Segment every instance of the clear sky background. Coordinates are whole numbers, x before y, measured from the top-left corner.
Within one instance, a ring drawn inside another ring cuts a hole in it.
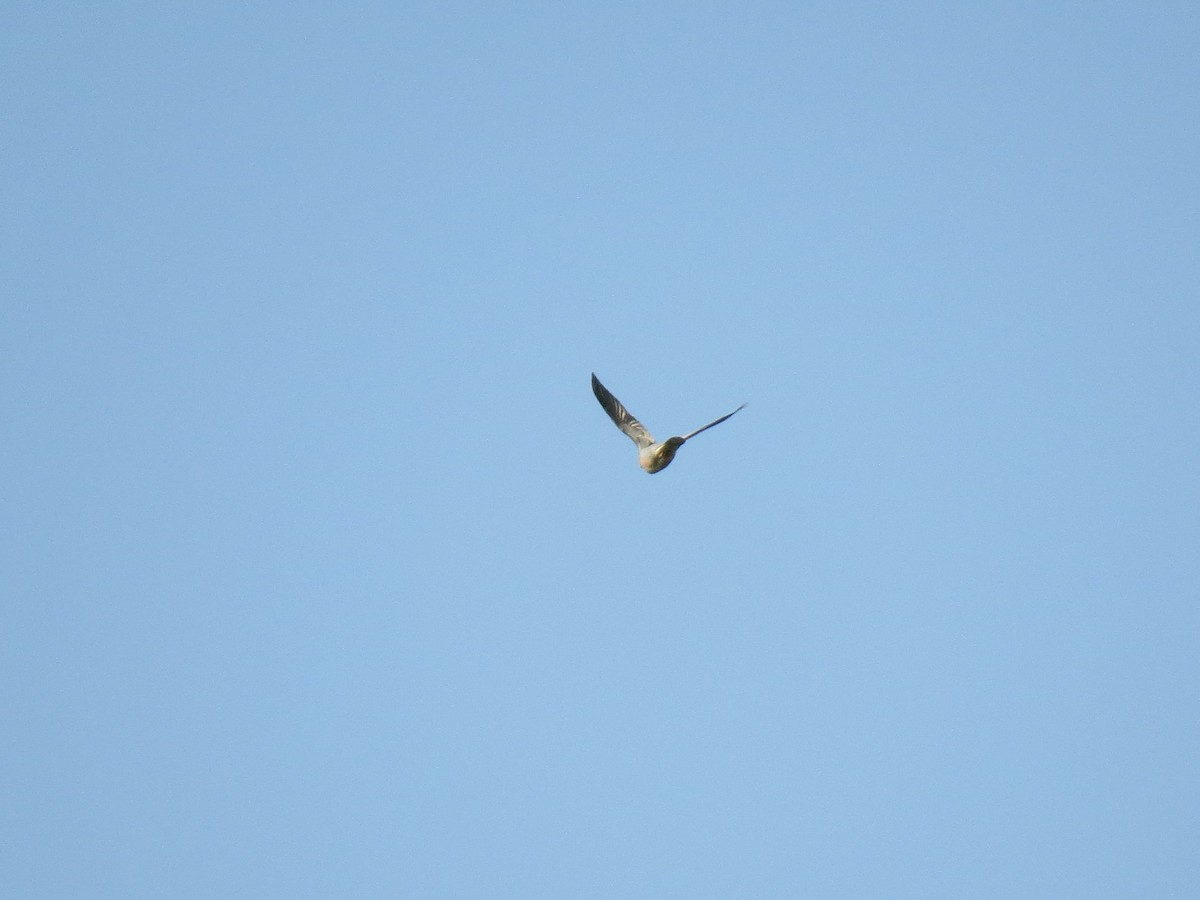
[[[1130,898],[1200,896],[1200,252],[1200,12],[1195,3],[835,3],[237,4],[10,2],[0,28],[0,228],[3,536],[0,571],[0,893],[9,898],[490,897]],[[661,438],[690,430],[748,401],[745,411],[685,446],[670,469],[648,477],[589,390],[592,370]]]

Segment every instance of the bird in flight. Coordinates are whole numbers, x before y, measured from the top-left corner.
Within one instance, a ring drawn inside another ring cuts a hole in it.
[[[650,475],[659,472],[671,463],[680,447],[691,438],[729,418],[744,407],[744,403],[733,411],[686,435],[671,437],[661,442],[656,442],[648,430],[635,418],[624,407],[603,385],[593,373],[591,379],[593,391],[600,404],[620,430],[633,440],[638,448],[639,466]]]

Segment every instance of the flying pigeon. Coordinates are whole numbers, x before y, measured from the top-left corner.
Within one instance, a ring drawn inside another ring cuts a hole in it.
[[[593,392],[601,405],[619,429],[634,441],[638,448],[639,466],[650,475],[659,472],[671,463],[677,451],[685,442],[702,432],[724,421],[742,409],[747,404],[743,404],[733,411],[686,435],[673,437],[657,443],[647,429],[607,390],[593,373],[591,379]]]

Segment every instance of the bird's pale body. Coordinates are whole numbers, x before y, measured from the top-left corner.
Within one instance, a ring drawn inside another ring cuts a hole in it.
[[[648,473],[653,474],[665,468],[674,458],[678,449],[685,442],[679,437],[672,437],[666,441],[653,444],[647,447],[638,449],[639,466]]]

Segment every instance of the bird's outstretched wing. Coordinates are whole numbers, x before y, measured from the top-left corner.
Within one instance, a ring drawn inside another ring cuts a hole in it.
[[[723,422],[745,407],[746,404],[743,404],[730,413],[725,415],[706,425],[684,436],[681,440],[686,441],[700,433]]]
[[[643,425],[625,409],[623,405],[606,389],[593,373],[591,380],[593,392],[601,405],[615,424],[641,448],[651,446],[654,442],[653,437]]]

